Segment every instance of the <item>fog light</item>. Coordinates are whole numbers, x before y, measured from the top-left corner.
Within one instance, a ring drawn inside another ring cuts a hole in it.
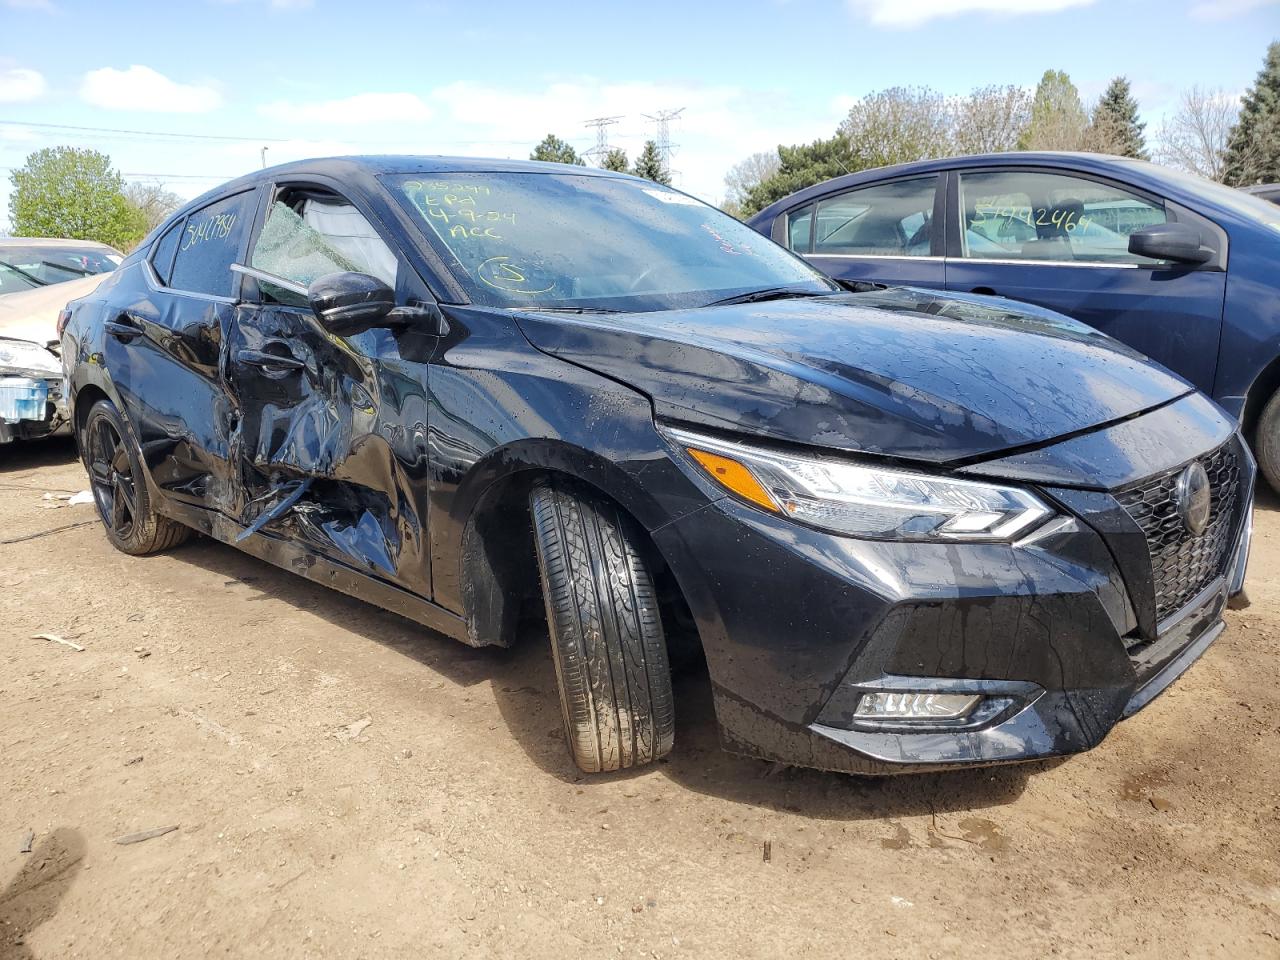
[[[981,696],[968,694],[881,691],[862,694],[855,711],[855,719],[897,721],[910,720],[944,721],[965,718],[981,700]]]

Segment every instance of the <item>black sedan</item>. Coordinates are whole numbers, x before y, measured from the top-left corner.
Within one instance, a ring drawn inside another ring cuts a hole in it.
[[[108,538],[127,554],[170,549],[195,530],[473,645],[511,645],[522,611],[545,609],[572,757],[584,771],[615,770],[657,760],[674,745],[671,662],[704,655],[726,747],[741,753],[834,770],[875,773],[1033,758],[1085,750],[1172,682],[1222,632],[1224,606],[1243,589],[1255,467],[1231,420],[1189,384],[1107,337],[1056,314],[992,299],[876,287],[840,288],[779,246],[687,195],[621,174],[545,164],[392,156],[309,161],[254,173],[190,203],[155,231],[95,293],[73,304],[61,335],[77,437]]]

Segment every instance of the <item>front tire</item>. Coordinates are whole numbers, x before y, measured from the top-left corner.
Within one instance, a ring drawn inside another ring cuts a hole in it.
[[[111,543],[122,552],[132,555],[144,555],[169,549],[187,540],[191,532],[188,528],[156,513],[151,503],[139,457],[117,410],[107,399],[93,404],[78,438],[82,458],[89,475],[96,508]]]
[[[674,740],[674,706],[666,645],[653,578],[639,546],[642,541],[637,526],[614,505],[555,478],[538,484],[530,496],[537,556],[568,744],[577,767],[588,773],[620,770],[653,762],[671,751]]]
[[[1276,391],[1264,408],[1258,420],[1254,445],[1260,471],[1276,493],[1280,494],[1280,391]]]

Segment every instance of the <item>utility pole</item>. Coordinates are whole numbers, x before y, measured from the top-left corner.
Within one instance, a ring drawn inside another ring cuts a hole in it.
[[[617,122],[623,117],[619,116],[596,117],[584,122],[584,126],[596,128],[596,146],[585,152],[584,156],[593,158],[597,166],[601,165],[609,151],[608,140],[608,127]]]
[[[679,146],[671,144],[670,135],[670,122],[675,119],[686,109],[682,108],[660,110],[653,115],[644,115],[646,119],[653,121],[657,126],[656,146],[662,161],[663,168],[669,180],[673,179],[672,175],[671,158],[673,148]]]
[[[260,150],[261,161],[261,165],[265,170],[266,164],[266,156],[269,146],[263,145]]]

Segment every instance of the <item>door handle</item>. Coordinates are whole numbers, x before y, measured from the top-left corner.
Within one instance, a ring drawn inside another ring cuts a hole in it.
[[[236,358],[238,363],[245,365],[257,367],[269,372],[279,372],[300,370],[305,367],[305,362],[290,355],[283,355],[248,349],[237,351]]]
[[[114,321],[108,321],[104,324],[104,328],[108,335],[123,343],[128,343],[142,335],[143,331],[138,322],[127,315],[123,314]]]

